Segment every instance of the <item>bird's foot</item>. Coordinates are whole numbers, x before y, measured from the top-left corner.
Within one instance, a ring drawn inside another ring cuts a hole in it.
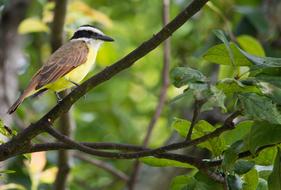
[[[61,102],[62,100],[62,99],[59,94],[58,92],[55,92],[57,99],[57,103]]]

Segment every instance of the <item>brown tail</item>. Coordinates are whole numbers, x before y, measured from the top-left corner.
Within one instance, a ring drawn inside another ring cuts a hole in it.
[[[10,114],[12,114],[18,107],[23,101],[25,98],[25,96],[21,95],[17,100],[9,109],[7,113]]]
[[[33,95],[29,93],[34,89],[34,85],[33,87],[34,84],[31,82],[29,86],[27,88],[20,96],[16,101],[9,109],[7,113],[10,114],[12,114],[24,100],[26,98],[30,96],[31,95]]]

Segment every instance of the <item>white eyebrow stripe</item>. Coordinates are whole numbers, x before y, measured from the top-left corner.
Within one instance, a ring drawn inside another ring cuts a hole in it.
[[[103,35],[104,35],[104,33],[97,29],[92,27],[86,26],[82,26],[84,27],[79,27],[77,31],[87,30],[90,31]]]

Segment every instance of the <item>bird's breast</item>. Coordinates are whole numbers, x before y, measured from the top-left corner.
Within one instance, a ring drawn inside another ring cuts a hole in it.
[[[97,53],[97,50],[99,50],[88,46],[89,50],[86,62],[80,65],[71,71],[63,77],[59,79],[55,82],[50,85],[49,88],[53,90],[58,92],[74,86],[74,83],[79,84],[85,77],[93,67],[94,66]]]
[[[89,51],[86,62],[82,64],[76,68],[74,69],[66,75],[65,76],[66,79],[76,83],[80,83],[85,77],[93,67],[94,66],[97,52],[98,51],[94,49],[90,47],[89,46]]]

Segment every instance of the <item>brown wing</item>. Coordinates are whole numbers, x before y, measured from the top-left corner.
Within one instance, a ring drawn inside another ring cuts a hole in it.
[[[86,61],[88,53],[88,48],[85,42],[81,41],[76,41],[72,42],[69,42],[54,52],[47,62],[38,72],[33,78],[37,78],[38,82],[36,87],[35,88],[36,90],[39,89],[45,85],[54,82],[68,73],[78,66],[82,64]]]

